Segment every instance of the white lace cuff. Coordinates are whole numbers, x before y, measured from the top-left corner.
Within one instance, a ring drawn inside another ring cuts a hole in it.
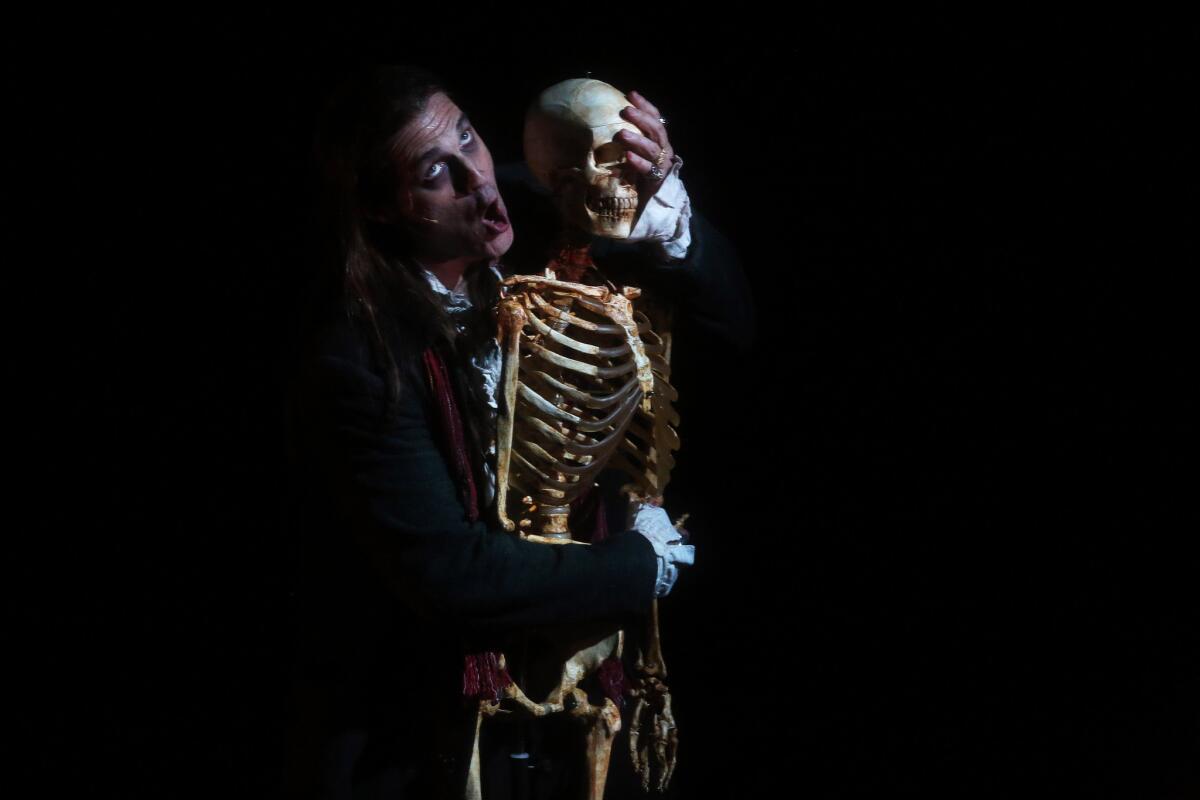
[[[690,199],[679,175],[683,160],[678,155],[657,192],[649,199],[628,239],[630,241],[653,241],[665,260],[677,260],[685,257],[691,240],[689,221],[691,216]]]
[[[655,591],[655,597],[662,597],[670,592],[678,576],[678,565],[690,565],[694,563],[694,545],[683,544],[682,533],[672,525],[664,509],[658,506],[648,505],[637,505],[631,508],[629,526],[649,540],[657,556],[658,564]]]

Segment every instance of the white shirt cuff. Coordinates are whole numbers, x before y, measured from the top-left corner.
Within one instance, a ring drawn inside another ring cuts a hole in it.
[[[656,552],[658,566],[655,590],[655,597],[664,597],[671,591],[679,575],[678,564],[690,565],[694,563],[694,546],[689,544],[664,545],[656,541],[651,540]]]

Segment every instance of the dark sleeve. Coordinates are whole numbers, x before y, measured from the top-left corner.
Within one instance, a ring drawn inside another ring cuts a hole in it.
[[[686,257],[677,261],[664,260],[658,248],[650,242],[633,242],[596,238],[592,245],[593,256],[606,272],[626,283],[643,287],[657,296],[669,299],[684,316],[684,322],[702,335],[725,344],[736,353],[748,353],[753,343],[755,332],[754,303],[739,255],[730,240],[699,212],[693,209],[689,224],[692,239]]]
[[[313,360],[304,380],[306,425],[320,482],[336,495],[341,514],[358,545],[394,595],[423,617],[472,629],[497,632],[520,627],[598,620],[647,611],[654,592],[656,561],[651,544],[637,533],[623,532],[600,544],[551,546],[523,541],[513,534],[468,522],[448,467],[431,432],[423,395],[406,382],[397,418],[383,422],[380,412],[383,380],[356,361],[326,354]]]

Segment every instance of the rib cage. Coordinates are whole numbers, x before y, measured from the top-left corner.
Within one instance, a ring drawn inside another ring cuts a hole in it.
[[[672,426],[679,423],[671,403],[678,397],[669,383],[666,346],[642,312],[634,311],[630,302],[640,291],[629,287],[622,294],[605,287],[559,281],[547,276],[522,275],[504,280],[505,293],[498,310],[504,352],[503,403],[498,428],[497,486],[500,517],[505,527],[554,541],[571,539],[566,523],[570,505],[607,465],[619,468],[632,478],[627,491],[662,496],[679,442]]]

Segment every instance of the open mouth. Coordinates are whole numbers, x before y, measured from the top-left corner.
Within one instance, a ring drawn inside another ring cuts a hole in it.
[[[506,212],[503,208],[499,198],[485,209],[482,219],[484,225],[491,235],[497,235],[507,230],[510,224]]]

